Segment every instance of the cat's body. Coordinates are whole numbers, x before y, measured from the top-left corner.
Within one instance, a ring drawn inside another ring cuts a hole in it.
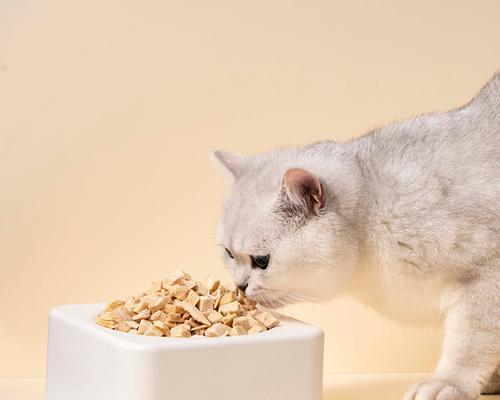
[[[439,319],[452,303],[460,287],[476,280],[496,276],[498,293],[500,297],[500,115],[500,83],[494,103],[484,108],[480,98],[463,108],[449,112],[422,116],[389,126],[351,143],[361,172],[362,198],[361,215],[357,225],[363,236],[362,241],[363,267],[359,278],[354,283],[357,296],[386,314],[412,322]]]
[[[473,399],[483,390],[495,390],[495,372],[500,364],[500,75],[496,75],[472,102],[457,110],[420,116],[382,128],[349,143],[322,142],[298,149],[284,149],[263,155],[243,158],[223,153],[216,154],[231,174],[233,182],[218,233],[219,240],[228,250],[231,257],[228,262],[238,284],[248,285],[247,293],[262,302],[273,306],[314,297],[328,299],[342,292],[349,292],[388,317],[406,322],[425,323],[446,320],[446,335],[442,359],[433,379],[415,387],[408,393],[407,398],[420,400]],[[252,257],[269,253],[269,269],[256,268]]]

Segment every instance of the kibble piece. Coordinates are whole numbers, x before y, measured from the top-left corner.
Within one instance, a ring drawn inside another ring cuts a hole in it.
[[[138,313],[146,309],[147,309],[148,306],[146,302],[142,301],[141,300],[138,304],[137,303],[133,309],[133,312]]]
[[[222,322],[223,318],[223,315],[219,312],[214,312],[216,311],[212,312],[207,315],[207,319],[213,324],[217,323]]]
[[[100,317],[99,316],[96,320],[96,323],[104,327],[113,329],[116,327],[117,323],[111,320],[107,320]]]
[[[239,300],[242,304],[244,304],[245,292],[239,288],[236,289],[237,293],[237,296]]]
[[[164,289],[162,290],[165,290],[170,298],[173,298],[176,288],[177,290],[177,285],[164,285]]]
[[[172,314],[168,314],[167,317],[167,321],[169,322],[173,322],[180,323],[183,321],[182,317],[180,313],[176,313]]]
[[[136,323],[138,322],[131,320],[126,321],[124,322],[129,325],[132,329],[137,329],[139,327],[139,323]]]
[[[185,319],[184,324],[185,324],[190,326],[191,330],[201,325],[195,321],[191,318],[186,320]]]
[[[258,333],[266,331],[266,328],[263,327],[259,325],[256,325],[249,329],[247,333],[250,334]]]
[[[220,285],[218,288],[212,291],[211,290],[210,296],[215,299],[221,299],[219,298],[223,295]]]
[[[128,331],[129,334],[133,334],[138,335],[138,330],[136,329],[130,329],[132,330]]]
[[[149,319],[152,321],[160,320],[166,317],[166,315],[164,311],[162,310],[158,310],[151,314],[151,315]]]
[[[123,301],[117,300],[115,300],[107,304],[103,310],[103,312],[110,312],[114,310],[119,307],[123,306],[125,304]]]
[[[253,322],[248,316],[244,316],[242,317],[238,317],[233,320],[233,327],[237,327],[238,326],[242,327],[245,331],[247,331],[254,326],[255,326],[255,322]]]
[[[214,309],[214,299],[208,296],[202,296],[199,298],[199,302],[198,307],[201,312],[212,310]]]
[[[158,300],[161,297],[155,292],[147,294],[146,294],[142,296],[141,301],[146,303],[149,309],[149,306],[150,304]]]
[[[165,306],[168,302],[166,297],[159,297],[159,298],[149,303],[149,309],[151,313],[164,309]]]
[[[167,320],[165,321],[161,321],[163,322],[167,325],[169,329],[171,329],[178,325],[179,324],[175,322],[171,322]]]
[[[190,290],[185,300],[183,301],[191,304],[194,306],[196,306],[197,305],[200,298],[200,297],[195,291],[191,290]]]
[[[255,315],[254,318],[262,324],[268,329],[270,329],[279,325],[279,320],[270,313],[268,312],[262,312]]]
[[[174,285],[172,295],[177,299],[182,300],[180,301],[185,300],[188,294],[190,289],[187,287],[179,285]]]
[[[166,313],[173,314],[180,314],[183,312],[183,308],[179,305],[175,304],[167,304],[166,306],[165,304],[164,310]]]
[[[150,312],[148,309],[145,309],[139,312],[139,313],[132,317],[132,320],[141,320],[149,317],[151,313]]]
[[[162,313],[158,319],[156,320],[161,320],[163,322],[167,322],[168,320],[168,314],[166,312],[162,312]]]
[[[142,334],[147,330],[153,326],[153,323],[147,320],[142,319],[140,323],[138,329],[138,333],[141,334]]]
[[[138,300],[134,297],[132,297],[126,301],[124,305],[127,309],[128,311],[132,311],[136,304],[136,300]]]
[[[233,326],[229,332],[229,336],[237,336],[246,335],[247,333],[247,332],[242,326],[238,325],[239,326]]]
[[[217,296],[219,297],[214,297],[214,308],[216,311],[219,307],[219,304],[221,296]]]
[[[150,293],[142,296],[141,301],[145,302],[148,305],[152,302],[157,300],[160,297],[155,293]]]
[[[206,327],[207,328],[209,327],[205,325],[200,325],[191,329],[191,332],[199,332],[201,330],[205,331]]]
[[[102,320],[113,321],[113,317],[111,312],[107,311],[106,312],[102,312],[99,316]]]
[[[233,302],[233,301],[237,300],[237,299],[233,292],[228,292],[221,296],[219,303],[220,306]]]
[[[144,335],[149,336],[160,336],[160,337],[164,335],[163,331],[158,328],[154,326],[144,332]]]
[[[113,309],[110,313],[112,319],[118,322],[129,320],[131,315],[129,311],[126,307],[122,305],[117,308]]]
[[[265,328],[265,326],[254,318],[255,317],[249,316],[247,315],[250,321],[251,327],[256,326],[254,325],[259,325]]]
[[[227,325],[230,326],[232,326],[233,321],[237,316],[236,312],[231,314],[228,314],[224,316],[222,322]]]
[[[203,324],[204,325],[211,325],[211,323],[203,314],[200,310],[199,310],[193,305],[189,303],[183,303],[183,308],[191,315],[194,320],[199,322]]]
[[[165,323],[162,321],[156,320],[153,325],[157,328],[161,330],[165,336],[169,336],[170,334],[170,330],[166,323]]]
[[[243,301],[243,304],[249,308],[249,309],[253,309],[255,308],[257,303],[254,301],[245,296],[242,297]]]
[[[178,283],[180,280],[188,278],[189,276],[182,271],[176,271],[174,272],[168,276],[167,281],[170,282],[171,285]]]
[[[188,280],[184,279],[182,282],[184,286],[188,287],[189,289],[193,289],[197,286],[197,282],[193,280]]]
[[[183,324],[173,327],[170,331],[170,333],[171,337],[182,338],[191,337],[191,333],[189,327],[185,327],[187,326]]]
[[[130,325],[125,322],[120,322],[116,325],[115,330],[123,332],[127,332],[131,330],[132,328]]]
[[[213,325],[206,329],[205,334],[205,336],[212,337],[216,337],[225,336],[229,333],[230,329],[231,328],[226,325],[221,323],[218,323]]]
[[[208,290],[205,284],[201,282],[198,282],[196,286],[196,290],[199,295],[202,296],[206,295],[208,294]]]
[[[233,302],[222,305],[219,308],[219,312],[224,313],[222,314],[236,313],[240,310],[239,309],[240,306],[238,301],[233,301]]]
[[[205,280],[205,283],[208,291],[211,292],[215,291],[219,286],[220,284],[220,280],[217,279],[212,276],[208,276]]]

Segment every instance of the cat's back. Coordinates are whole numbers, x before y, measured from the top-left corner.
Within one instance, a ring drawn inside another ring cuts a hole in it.
[[[486,174],[493,172],[492,179],[500,179],[500,174],[496,173],[500,164],[500,72],[482,89],[478,96],[465,106],[451,111],[426,114],[404,120],[374,131],[359,139],[354,144],[367,167],[374,166],[373,171],[389,175],[405,175],[407,167],[411,166],[415,172],[414,176],[438,173],[449,175],[459,174],[462,178]]]
[[[396,123],[372,132],[353,143],[358,155],[363,175],[372,189],[398,189],[403,192],[405,188],[417,188],[421,185],[422,190],[429,192],[439,189],[444,196],[454,186],[456,190],[455,196],[480,194],[500,196],[500,74],[497,74],[482,90],[476,98],[463,107],[448,112],[425,114]],[[467,188],[474,192],[468,193]]]
[[[490,81],[473,101],[461,108],[447,112],[423,115],[394,124],[373,132],[352,143],[356,151],[365,189],[364,194],[366,213],[365,223],[372,239],[368,244],[372,253],[383,254],[387,262],[403,263],[407,271],[424,271],[459,267],[468,271],[482,259],[500,254],[500,118],[500,73]]]

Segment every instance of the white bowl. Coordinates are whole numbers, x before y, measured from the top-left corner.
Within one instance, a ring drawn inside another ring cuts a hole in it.
[[[48,364],[47,372],[46,400],[260,400],[320,400],[322,391],[323,333],[321,329],[281,315],[282,323],[277,327],[265,332],[246,336],[207,338],[202,336],[183,339],[141,336],[119,332],[99,326],[94,321],[104,304],[61,305],[51,310],[49,317]]]

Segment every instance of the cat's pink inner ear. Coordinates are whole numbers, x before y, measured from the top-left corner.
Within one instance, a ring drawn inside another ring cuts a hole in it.
[[[300,168],[291,168],[284,173],[282,185],[291,199],[297,199],[311,206],[315,209],[322,209],[325,205],[325,197],[323,188],[320,179],[316,176],[308,171]]]

